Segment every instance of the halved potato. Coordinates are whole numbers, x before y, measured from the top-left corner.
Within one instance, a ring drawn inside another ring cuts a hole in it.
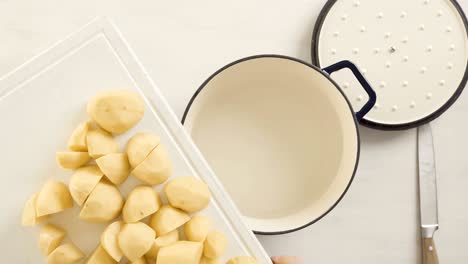
[[[178,209],[172,207],[168,205],[164,205],[152,216],[150,221],[150,225],[156,232],[160,236],[168,233],[178,228],[183,225],[190,220],[190,216],[184,212]]]
[[[228,261],[227,264],[260,264],[256,259],[256,258],[249,256],[240,256],[233,258]]]
[[[36,202],[36,216],[40,217],[41,216],[48,215],[60,212],[66,209],[73,207],[73,201],[69,191],[67,187],[64,183],[52,180],[49,180],[42,188],[38,195]]]
[[[39,217],[37,217],[36,210],[36,206],[37,198],[39,193],[34,193],[27,201],[23,210],[22,215],[22,225],[25,226],[32,226],[36,225],[36,224],[44,221],[47,220],[48,216],[47,215]]]
[[[208,233],[209,233],[212,223],[211,224],[211,219],[205,216],[198,215],[193,217],[184,225],[184,231],[186,236],[188,240],[198,242],[203,242],[206,238]]]
[[[220,260],[218,259],[211,259],[203,256],[200,261],[200,264],[220,264]]]
[[[118,147],[117,143],[110,133],[101,129],[97,128],[92,130],[88,131],[87,136],[87,140],[88,152],[91,157],[96,159],[105,155],[118,152]]]
[[[136,260],[130,263],[133,264],[147,264],[146,259],[143,257],[141,257]]]
[[[100,181],[103,176],[103,172],[95,165],[83,167],[75,171],[75,173],[70,177],[69,187],[71,195],[76,203],[81,207],[85,201],[96,186]]]
[[[84,205],[81,211],[79,216],[82,220],[90,222],[105,222],[110,221],[118,217],[120,213],[123,206],[124,201],[121,195],[119,190],[116,186],[109,182],[105,181],[100,181],[96,186],[89,196]]]
[[[118,236],[118,244],[124,255],[126,257],[131,261],[136,261],[149,251],[156,236],[156,234],[154,230],[146,224],[140,222],[138,223],[133,223],[125,224]]]
[[[218,231],[211,231],[207,236],[205,241],[204,242],[204,256],[208,258],[213,259],[221,257],[224,253],[227,247],[228,243],[227,237],[222,233]]]
[[[80,167],[87,163],[91,158],[87,152],[57,152],[56,155],[56,159],[58,163],[62,168],[67,169],[75,169]]]
[[[123,153],[110,153],[95,160],[97,164],[101,170],[110,181],[115,184],[118,185],[124,182],[128,177],[130,173],[130,166],[128,161],[127,154]]]
[[[93,252],[85,262],[85,264],[117,264],[117,263],[106,251],[100,244]]]
[[[102,246],[106,251],[115,261],[119,262],[123,256],[123,254],[118,244],[118,236],[123,226],[124,225],[122,221],[116,221],[109,225],[103,232],[100,238],[101,244]]]
[[[179,232],[176,228],[175,230],[161,236],[159,236],[155,239],[153,244],[151,248],[145,255],[147,257],[154,260],[156,259],[160,248],[171,245],[179,240]]]
[[[156,264],[199,264],[202,254],[203,248],[202,243],[198,242],[184,241],[179,241],[171,245],[161,248],[159,251],[157,259]]]
[[[72,133],[68,141],[68,149],[72,150],[73,151],[85,152],[88,150],[86,137],[89,129],[90,124],[89,120],[88,122],[81,123]]]
[[[165,148],[162,144],[159,144],[147,157],[144,161],[139,164],[132,172],[133,175],[140,180],[147,183],[151,185],[155,185],[160,184],[167,180],[171,173],[171,163],[168,156],[167,152]]]
[[[178,177],[169,181],[165,186],[164,191],[171,206],[175,207],[190,213],[198,211],[204,208],[208,205],[210,201],[211,195],[209,188],[205,183],[198,179],[194,177]]]
[[[67,243],[59,246],[53,251],[48,255],[46,263],[49,264],[71,264],[76,263],[82,259],[85,256],[82,251],[73,244],[71,243]]]
[[[126,201],[122,211],[123,219],[126,223],[130,223],[137,222],[146,217],[153,214],[160,208],[162,203],[160,198],[156,191],[150,186],[141,185],[134,188],[129,194]]]
[[[107,131],[118,134],[124,133],[140,121],[144,114],[145,109],[143,100],[136,92],[125,90],[114,90],[112,91],[103,91],[94,96],[89,102],[87,106],[87,111],[91,118],[101,127]]]
[[[126,150],[130,164],[131,164],[132,168],[136,167],[147,158],[147,157],[160,143],[160,138],[153,134],[146,132],[139,132],[130,138],[130,140],[128,141]]]
[[[46,256],[47,256],[54,250],[55,250],[65,237],[66,233],[64,230],[58,227],[51,224],[46,224],[41,230],[39,234],[39,239],[38,241],[39,247],[42,253]]]

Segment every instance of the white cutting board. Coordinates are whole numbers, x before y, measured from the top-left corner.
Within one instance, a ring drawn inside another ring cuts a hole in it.
[[[0,206],[0,246],[2,250],[2,259],[9,263],[22,264],[45,263],[45,259],[37,249],[38,228],[26,228],[21,226],[21,214],[24,204],[31,194],[39,190],[48,179],[56,179],[67,183],[72,172],[59,168],[55,160],[55,151],[66,150],[66,142],[73,129],[81,122],[87,120],[85,108],[87,101],[100,90],[113,89],[131,89],[137,91],[146,100],[146,114],[138,125],[118,138],[121,150],[129,137],[138,131],[150,131],[161,136],[162,141],[167,147],[174,169],[172,177],[190,175],[195,175],[207,182],[213,193],[211,205],[200,213],[209,216],[213,219],[215,228],[227,234],[230,244],[223,261],[238,255],[254,255],[263,263],[272,263],[252,233],[243,223],[237,210],[194,145],[185,132],[157,88],[147,75],[112,23],[104,19],[98,19],[6,76],[0,79],[0,145],[2,149],[0,156],[3,182],[0,186],[1,201]],[[98,245],[100,233],[107,224],[90,224],[78,220],[79,207],[75,207],[51,218],[50,222],[55,223],[67,230],[69,238],[88,254]],[[139,182],[131,177],[121,188],[124,195]]]

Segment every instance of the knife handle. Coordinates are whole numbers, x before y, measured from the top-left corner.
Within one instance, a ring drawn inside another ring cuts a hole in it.
[[[431,236],[430,238],[422,238],[422,248],[423,260],[423,264],[439,264],[439,261],[436,249],[434,242],[434,240]]]

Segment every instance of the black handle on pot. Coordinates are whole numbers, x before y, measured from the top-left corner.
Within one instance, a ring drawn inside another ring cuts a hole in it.
[[[368,94],[369,98],[368,102],[356,113],[356,117],[359,122],[372,108],[376,102],[376,94],[370,85],[355,65],[351,62],[347,60],[342,61],[338,62],[322,69],[324,71],[329,74],[347,67],[354,75],[366,92]]]

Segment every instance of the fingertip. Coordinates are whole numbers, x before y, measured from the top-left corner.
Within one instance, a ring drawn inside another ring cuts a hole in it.
[[[301,264],[303,263],[301,259],[297,257],[287,256],[274,256],[276,257],[272,257],[273,263],[276,264]]]

